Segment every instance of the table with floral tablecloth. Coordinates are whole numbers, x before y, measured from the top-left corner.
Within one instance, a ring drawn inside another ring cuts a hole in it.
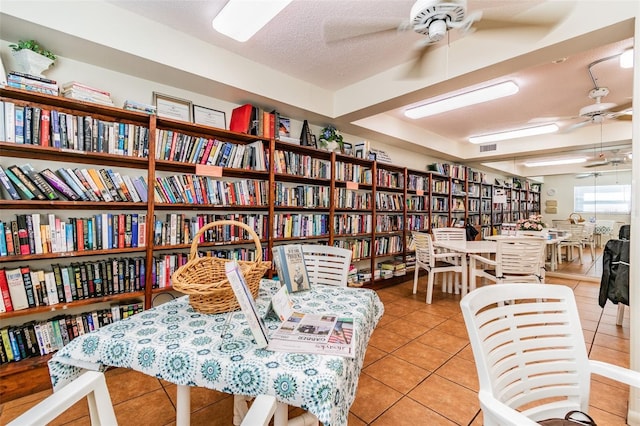
[[[242,311],[222,314],[203,314],[194,310],[188,303],[188,296],[184,296],[76,338],[55,354],[48,363],[54,389],[76,378],[84,369],[103,370],[110,366],[129,368],[180,385],[199,386],[233,394],[256,396],[260,394],[275,395],[278,400],[287,404],[304,408],[316,416],[324,425],[346,425],[349,409],[354,399],[368,341],[384,310],[383,306],[375,291],[367,289],[316,285],[311,290],[291,294],[295,310],[307,313],[330,313],[354,318],[355,338],[355,358],[323,355],[277,352],[256,348]],[[279,289],[279,282],[271,280],[262,280],[257,305],[261,314],[265,315],[270,297]],[[280,322],[267,316],[266,324],[272,332]]]

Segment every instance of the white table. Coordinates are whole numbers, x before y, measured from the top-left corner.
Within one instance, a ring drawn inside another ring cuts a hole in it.
[[[489,254],[496,253],[497,249],[497,243],[494,241],[489,241],[487,240],[479,241],[449,240],[433,241],[434,246],[440,248],[465,254],[465,256],[461,256],[462,267],[463,269],[467,267],[467,254]],[[468,279],[466,285],[462,285],[461,294],[464,298],[468,291],[475,289],[475,283]],[[472,256],[469,260],[468,271],[476,268],[476,264],[475,260]],[[470,278],[470,277],[474,276],[469,272],[465,275]]]

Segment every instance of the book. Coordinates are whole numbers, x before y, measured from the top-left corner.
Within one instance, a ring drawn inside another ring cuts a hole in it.
[[[31,197],[26,199],[33,199],[44,200],[47,198],[24,173],[17,165],[9,166],[5,172],[16,186],[19,189],[23,191],[26,197]],[[22,186],[18,185],[15,179],[19,180]],[[12,180],[12,174],[16,178]],[[24,187],[28,190],[25,192]]]
[[[58,195],[48,182],[28,163],[27,163],[20,166],[20,168],[25,175],[29,178],[44,195],[47,199],[51,200],[55,200],[60,199]]]
[[[0,183],[11,199],[20,201],[21,197],[16,188],[12,182],[7,175],[4,169],[0,165]]]
[[[236,132],[254,135],[258,135],[258,109],[250,104],[245,104],[233,109],[232,111],[229,130]]]
[[[7,283],[14,311],[27,309],[29,306],[27,295],[23,280],[21,268],[5,269]]]
[[[276,246],[272,248],[273,257],[280,279],[287,287],[289,293],[310,289],[310,283],[306,267],[304,261],[304,253],[300,244],[286,244]]]
[[[69,200],[76,201],[80,199],[80,197],[59,177],[54,172],[49,169],[43,169],[40,173],[45,180],[57,191]]]
[[[6,269],[0,269],[0,292],[2,297],[4,310],[3,312],[10,312],[14,310],[12,303],[6,275]]]
[[[258,347],[263,348],[267,346],[269,341],[267,329],[258,313],[254,300],[248,287],[239,265],[236,260],[225,263],[225,272],[237,300],[250,328],[251,332]]]

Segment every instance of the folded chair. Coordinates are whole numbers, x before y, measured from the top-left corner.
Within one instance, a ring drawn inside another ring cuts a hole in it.
[[[414,239],[416,249],[416,263],[414,277],[413,294],[416,294],[420,268],[424,269],[428,274],[428,278],[426,303],[431,305],[434,281],[436,274],[449,272],[462,274],[462,286],[466,286],[466,263],[464,267],[459,257],[465,254],[457,253],[435,253],[435,252],[430,234],[414,231],[413,230],[412,235]]]
[[[472,348],[480,386],[478,395],[485,426],[503,425],[534,426],[538,421],[551,418],[563,418],[569,411],[578,410],[587,413],[589,408],[590,380],[593,373],[636,387],[640,387],[640,372],[631,370],[596,360],[589,360],[574,295],[571,288],[561,285],[549,285],[512,283],[498,286],[487,286],[468,293],[460,302],[463,315]]]
[[[88,402],[91,424],[95,426],[111,426],[118,425],[103,372],[88,371],[40,402],[6,425],[9,426],[37,426],[47,424],[51,422],[76,403],[86,397]]]

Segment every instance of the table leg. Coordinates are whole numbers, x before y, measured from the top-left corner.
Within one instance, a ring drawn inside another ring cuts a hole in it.
[[[469,284],[468,277],[467,260],[467,256],[464,252],[461,256],[461,282],[462,280],[461,287],[462,287],[461,292],[461,296],[464,297],[467,293],[469,290],[468,288]]]
[[[177,392],[176,415],[176,426],[190,426],[190,386],[186,385],[177,385]]]
[[[476,266],[476,261],[474,257],[470,257],[469,260],[469,274],[468,291],[470,292],[476,289],[476,276],[475,272]]]

